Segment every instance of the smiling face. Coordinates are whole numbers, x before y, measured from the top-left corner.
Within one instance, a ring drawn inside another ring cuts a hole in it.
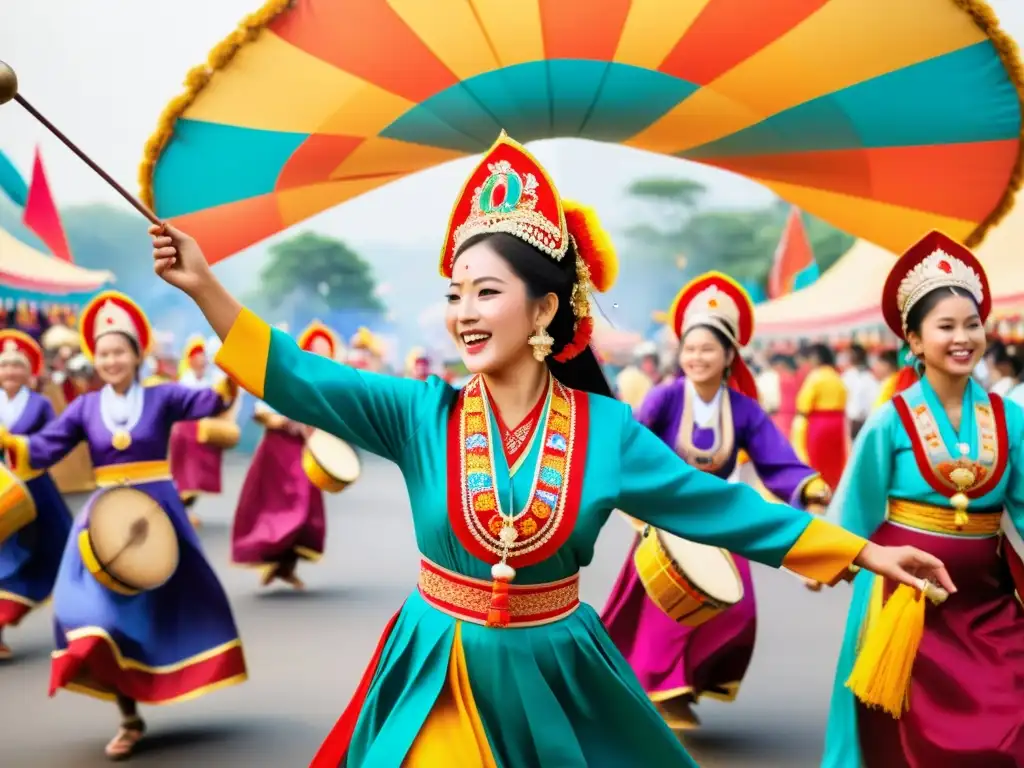
[[[140,356],[128,338],[120,333],[108,333],[99,337],[96,342],[94,357],[95,369],[103,382],[111,385],[116,388],[127,387],[136,377],[138,367],[140,363]]]
[[[15,393],[28,383],[30,375],[29,366],[22,360],[10,358],[0,361],[0,387],[9,394]]]
[[[969,376],[985,351],[986,345],[985,329],[974,301],[961,295],[950,293],[937,301],[925,315],[916,331],[908,331],[907,340],[915,357],[924,361],[927,368],[943,372],[952,376]]]
[[[697,326],[685,333],[680,349],[679,362],[685,377],[695,384],[720,383],[724,377],[725,368],[731,363],[735,353],[733,349],[727,349],[722,345],[721,341],[709,328]]]
[[[552,293],[535,300],[530,297],[525,283],[486,239],[469,247],[457,257],[447,297],[446,326],[459,351],[466,368],[473,374],[495,374],[532,358],[532,351],[527,339],[540,327],[546,327],[554,316],[558,305],[558,298]]]

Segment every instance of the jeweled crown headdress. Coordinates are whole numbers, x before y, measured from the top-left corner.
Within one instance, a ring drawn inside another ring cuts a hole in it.
[[[453,207],[441,256],[441,275],[447,278],[451,277],[456,255],[468,240],[478,235],[504,233],[519,238],[560,263],[572,249],[576,256],[576,277],[571,303],[576,322],[573,339],[554,357],[560,361],[570,360],[587,348],[593,333],[589,294],[591,290],[606,292],[617,278],[618,266],[614,247],[592,209],[561,198],[554,184],[543,167],[527,150],[502,132],[495,143],[471,173]]]
[[[890,271],[883,292],[883,314],[889,327],[901,338],[905,338],[907,319],[912,309],[925,296],[938,288],[959,288],[970,294],[978,306],[982,320],[987,319],[991,305],[991,298],[984,270],[974,255],[967,247],[938,231],[932,231],[905,252]]]

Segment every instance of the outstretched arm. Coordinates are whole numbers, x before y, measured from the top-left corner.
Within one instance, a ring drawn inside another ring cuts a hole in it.
[[[752,415],[744,433],[742,446],[747,452],[762,483],[778,499],[805,509],[809,506],[825,506],[832,491],[818,473],[798,458],[794,450],[783,434],[759,406]]]
[[[251,312],[242,309],[216,357],[216,363],[244,388],[289,419],[327,431],[378,455],[397,461],[418,425],[420,406],[433,384],[357,370],[319,355],[304,351],[284,332],[271,328]]]
[[[939,560],[910,547],[881,547],[795,507],[765,501],[757,491],[743,484],[732,484],[691,467],[631,417],[623,419],[621,453],[622,457],[618,507],[653,526],[686,539],[723,548],[772,567],[784,567],[814,581],[832,585],[849,576],[852,564],[879,573],[898,582],[918,586],[921,580],[910,571],[931,575],[951,592],[956,590]]]
[[[3,432],[2,439],[8,465],[15,474],[23,480],[31,479],[60,461],[85,438],[82,414],[83,398],[78,398],[58,417],[51,420],[37,432],[31,435],[13,435]]]
[[[432,384],[361,372],[314,354],[302,351],[288,335],[272,328],[245,308],[218,282],[195,240],[167,224],[150,228],[154,246],[154,271],[166,281],[191,296],[223,343],[215,358],[218,365],[242,387],[288,418],[334,434],[367,450],[396,461],[416,428],[419,407]]]

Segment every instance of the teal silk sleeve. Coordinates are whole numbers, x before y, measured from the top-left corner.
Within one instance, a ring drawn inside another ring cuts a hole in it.
[[[842,477],[830,503],[826,519],[859,536],[869,538],[886,519],[889,490],[892,486],[894,446],[893,439],[893,428],[902,429],[894,406],[889,402],[874,412],[858,435]]]
[[[362,371],[313,353],[303,351],[291,337],[274,328],[271,332],[264,382],[264,402],[292,420],[326,431],[372,453],[397,462],[417,428],[422,408],[429,404],[437,405],[438,389],[446,385],[436,379],[424,382]]]
[[[1016,530],[1024,536],[1024,411],[1017,402],[1003,398],[1005,411],[1009,449],[1007,480],[1004,502],[1005,509]]]
[[[757,491],[744,484],[732,484],[692,467],[680,458],[653,433],[630,417],[623,425],[618,507],[630,515],[655,527],[685,539],[720,547],[773,567],[781,566],[787,554],[811,523],[812,515],[787,505],[765,501]]]

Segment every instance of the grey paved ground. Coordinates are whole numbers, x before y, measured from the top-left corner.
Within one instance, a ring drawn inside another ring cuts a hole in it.
[[[246,646],[251,675],[249,683],[189,703],[146,710],[151,736],[132,764],[157,767],[303,768],[349,699],[384,624],[416,582],[416,553],[402,478],[390,465],[370,460],[359,483],[330,501],[328,557],[302,572],[310,590],[304,594],[281,590],[259,591],[254,572],[227,566],[228,525],[244,470],[241,464],[230,467],[223,501],[207,500],[197,509],[207,523],[201,535],[230,595]],[[818,595],[807,593],[792,575],[758,568],[756,574],[760,612],[759,641],[752,668],[738,701],[730,705],[707,701],[698,708],[706,727],[685,739],[704,768],[745,768],[755,766],[814,768],[819,758],[832,672],[848,596],[846,586]],[[0,667],[0,768],[93,768],[107,764],[101,750],[118,723],[112,706],[65,692],[50,700],[46,695],[51,636],[47,609],[32,616],[8,638],[20,655],[16,661]],[[584,573],[584,600],[602,605],[631,539],[626,524],[615,518],[602,534],[594,564]]]

